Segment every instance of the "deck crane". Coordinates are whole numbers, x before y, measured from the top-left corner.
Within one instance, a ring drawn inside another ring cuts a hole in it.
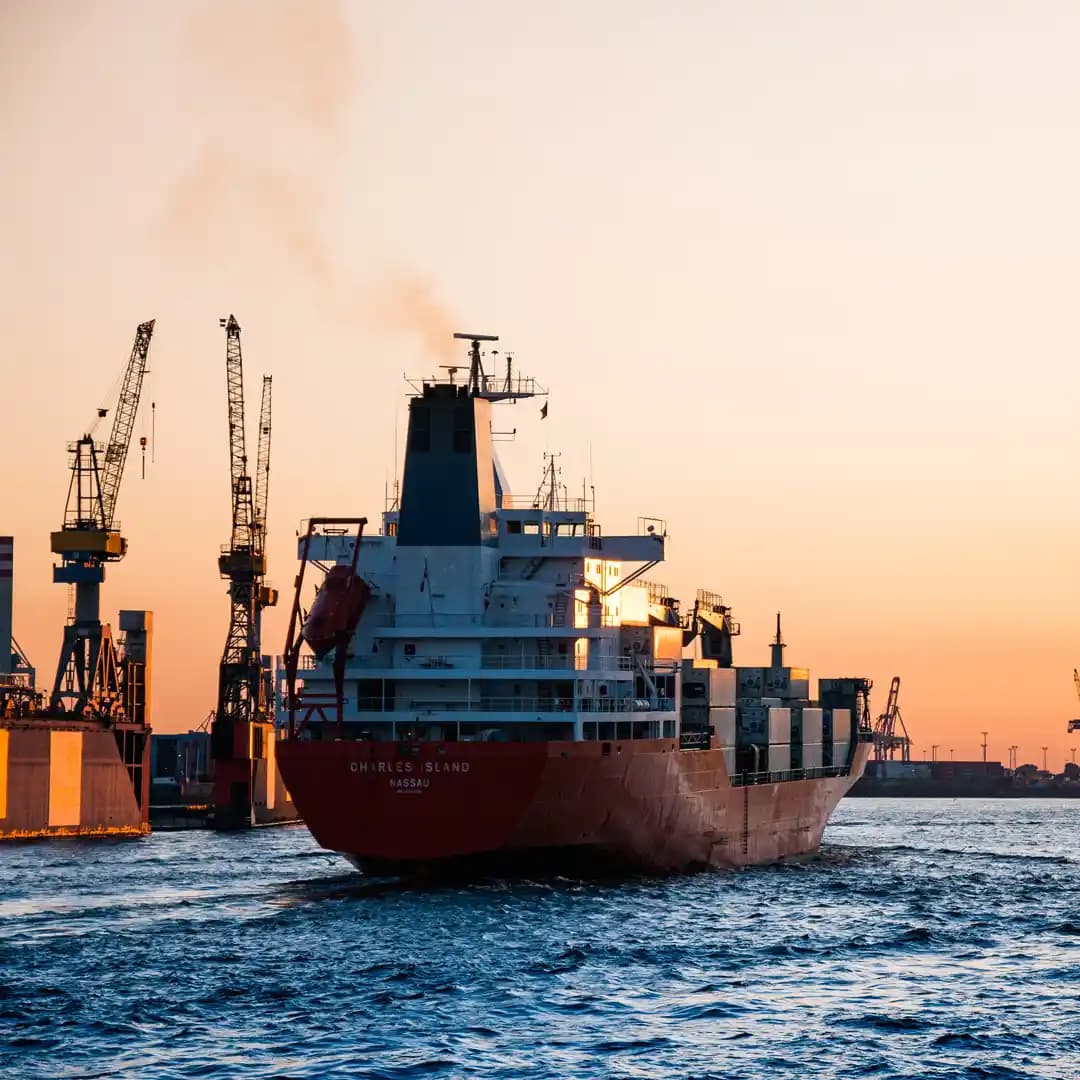
[[[1080,717],[1069,721],[1067,731],[1070,733],[1076,731],[1080,731]],[[1074,683],[1076,688],[1078,699],[1080,699],[1080,672],[1074,667]]]
[[[140,399],[154,323],[154,319],[139,325],[126,369],[108,442],[103,446],[94,440],[92,430],[70,445],[72,471],[62,529],[51,533],[51,549],[62,561],[53,571],[53,581],[75,586],[74,613],[64,629],[63,640],[50,701],[51,710],[82,715],[88,713],[107,718],[120,716],[123,708],[123,695],[116,652],[110,627],[100,622],[100,587],[104,580],[106,563],[118,561],[126,554],[127,542],[114,515]],[[98,419],[104,419],[108,411],[99,408]]]
[[[214,822],[216,828],[242,828],[253,823],[256,761],[267,758],[273,722],[271,685],[263,669],[261,651],[261,611],[277,602],[277,592],[264,584],[266,568],[265,543],[271,425],[271,378],[263,378],[255,477],[253,485],[246,449],[241,329],[233,314],[219,321],[226,332],[226,365],[232,518],[231,540],[219,556],[219,572],[229,583],[230,619],[219,671],[218,699],[211,730],[211,743],[215,769]]]
[[[898,698],[901,678],[897,676],[892,679],[885,711],[878,717],[873,730],[874,759],[880,761],[894,759],[898,750],[902,761],[909,761],[911,742],[898,707]]]

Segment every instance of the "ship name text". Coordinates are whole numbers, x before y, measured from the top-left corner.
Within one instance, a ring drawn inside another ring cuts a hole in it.
[[[469,772],[471,763],[466,761],[434,761],[416,762],[407,760],[390,762],[378,761],[351,762],[349,766],[350,772],[357,774],[441,774],[450,773],[463,774]]]

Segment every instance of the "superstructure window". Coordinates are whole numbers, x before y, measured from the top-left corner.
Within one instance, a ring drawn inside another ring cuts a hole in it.
[[[471,410],[466,406],[457,406],[454,411],[453,451],[461,454],[473,451],[473,436]]]
[[[411,419],[409,431],[409,450],[417,452],[429,452],[431,443],[430,426],[430,411],[428,407],[413,405],[411,412]]]
[[[506,530],[508,534],[521,534],[522,528],[522,523],[518,520],[508,520],[506,524]]]
[[[535,521],[529,521],[524,523],[524,533],[527,535],[539,535],[540,529],[540,523]]]

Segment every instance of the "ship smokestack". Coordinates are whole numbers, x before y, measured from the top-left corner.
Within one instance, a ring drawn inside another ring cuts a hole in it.
[[[785,666],[783,656],[785,645],[782,638],[781,627],[781,614],[777,611],[776,622],[776,635],[771,647],[771,667],[778,668]]]
[[[13,536],[1,536],[0,541],[0,675],[10,675],[13,670],[13,648],[12,643],[13,621]]]

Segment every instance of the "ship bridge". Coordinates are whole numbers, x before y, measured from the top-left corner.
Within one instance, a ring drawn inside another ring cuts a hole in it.
[[[565,497],[552,455],[545,462],[541,486],[531,500],[513,496],[493,451],[491,409],[498,403],[545,394],[533,381],[515,373],[509,356],[498,379],[487,373],[479,344],[496,338],[461,334],[471,342],[467,379],[452,367],[445,379],[418,381],[410,405],[400,501],[384,512],[382,535],[362,537],[355,567],[371,588],[371,597],[351,639],[345,663],[342,735],[376,739],[402,738],[538,740],[677,736],[683,628],[651,613],[649,591],[640,576],[665,558],[666,526],[658,519],[639,518],[635,533],[605,535],[589,503]],[[301,542],[316,565],[351,564],[357,536],[328,531]],[[333,689],[332,658],[308,658],[301,672],[305,691]]]

